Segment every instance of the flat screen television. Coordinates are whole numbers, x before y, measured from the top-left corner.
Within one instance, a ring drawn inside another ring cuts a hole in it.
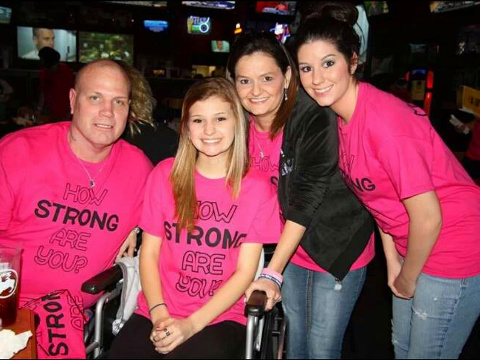
[[[168,6],[168,2],[166,1],[152,1],[152,3],[153,7],[160,8],[166,8]]]
[[[291,36],[290,29],[288,24],[276,23],[274,27],[270,29],[270,32],[273,32],[277,38],[277,39],[283,43],[287,40],[287,38]]]
[[[283,15],[294,16],[296,8],[296,1],[256,1],[256,12],[261,13],[267,13],[279,15]]]
[[[19,58],[29,60],[39,60],[38,52],[42,47],[47,46],[52,47],[60,53],[60,61],[74,62],[77,61],[76,31],[61,29],[38,28],[18,26],[17,29],[17,54]]]
[[[133,35],[90,32],[79,32],[79,62],[88,63],[94,60],[101,59],[105,59],[122,60],[130,64],[133,64],[133,58],[134,44]]]
[[[226,53],[230,52],[230,45],[228,41],[220,40],[212,40],[211,42],[211,46],[212,52]]]
[[[168,21],[162,20],[144,20],[144,28],[152,32],[159,33],[164,32],[168,29],[169,25]]]
[[[164,8],[168,5],[167,1],[124,1],[107,0],[102,2],[110,3],[126,5],[138,6],[151,7]]]
[[[203,34],[205,35],[210,33],[211,29],[211,24],[210,17],[206,17],[190,16],[187,20],[187,30],[189,34]]]
[[[235,7],[235,1],[182,1],[182,5],[195,7],[199,7],[215,9],[229,10],[233,10]]]
[[[364,1],[364,7],[368,17],[383,14],[385,14],[389,12],[387,1]]]
[[[438,13],[455,10],[464,8],[480,4],[480,1],[431,1],[430,4],[430,11],[433,13]]]
[[[12,12],[12,9],[7,7],[0,6],[0,24],[10,24]]]

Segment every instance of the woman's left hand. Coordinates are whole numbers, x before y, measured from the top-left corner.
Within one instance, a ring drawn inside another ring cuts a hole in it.
[[[153,337],[153,341],[156,351],[163,354],[167,354],[183,343],[196,333],[193,322],[190,318],[179,319],[170,318],[163,322],[156,328],[156,332]]]
[[[137,233],[134,228],[129,234],[122,245],[121,246],[119,251],[117,255],[117,259],[127,256],[128,257],[133,257],[137,242]]]
[[[411,299],[414,295],[416,287],[416,282],[406,278],[403,274],[402,270],[393,283],[393,285],[391,288],[395,296],[406,299]]]

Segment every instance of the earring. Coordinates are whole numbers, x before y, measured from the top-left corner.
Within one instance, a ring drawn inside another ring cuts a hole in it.
[[[287,91],[286,90],[288,89],[284,89],[284,101],[287,101],[288,99]]]

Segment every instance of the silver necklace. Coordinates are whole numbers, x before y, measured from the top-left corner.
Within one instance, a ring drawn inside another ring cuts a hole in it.
[[[78,161],[81,166],[87,175],[89,179],[90,188],[94,188],[96,186],[95,179],[102,171],[104,168],[107,162],[106,160],[105,162],[98,172],[92,177],[90,174],[90,172],[88,170],[79,158],[74,154]]]
[[[104,163],[98,172],[92,177],[90,174],[90,173],[83,163],[73,151],[72,149],[73,156],[74,155],[78,162],[81,166],[84,171],[87,175],[89,179],[89,182],[90,188],[94,188],[96,185],[95,178],[101,173],[105,166],[107,162],[105,159]],[[76,141],[76,139],[74,139],[73,135],[71,132],[71,127],[69,130],[69,134],[73,141]]]
[[[255,138],[255,142],[260,152],[260,157],[262,160],[265,156],[265,154],[262,147],[261,148],[260,142],[255,132],[253,132],[254,138]]]
[[[265,155],[264,156],[264,152],[257,138],[256,137],[256,142],[260,152],[260,158],[263,159]]]

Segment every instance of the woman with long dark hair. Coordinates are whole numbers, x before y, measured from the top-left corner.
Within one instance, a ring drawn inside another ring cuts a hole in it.
[[[393,293],[393,329],[392,340],[397,358],[458,358],[480,311],[480,191],[432,127],[428,118],[422,110],[355,78],[359,47],[359,40],[353,27],[356,21],[357,11],[353,5],[346,3],[326,4],[317,14],[310,16],[300,27],[297,34],[297,55],[301,83],[309,95],[322,107],[328,106],[338,115],[339,145],[339,165],[345,180],[375,218],[380,230],[388,267],[388,283]]]

